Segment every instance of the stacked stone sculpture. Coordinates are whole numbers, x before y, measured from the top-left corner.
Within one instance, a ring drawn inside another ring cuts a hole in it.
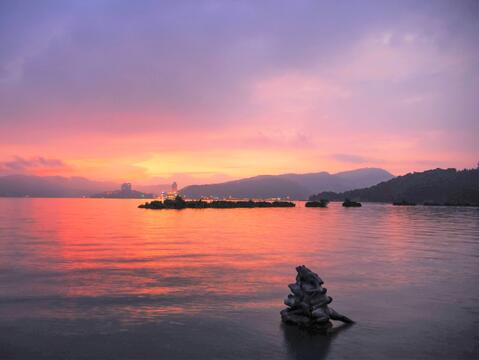
[[[318,275],[310,270],[305,265],[296,267],[297,274],[296,282],[288,285],[292,293],[285,298],[284,302],[288,307],[281,311],[282,321],[288,324],[292,324],[313,330],[326,330],[332,326],[331,320],[337,320],[346,323],[353,323],[353,321],[347,317],[338,313],[327,305],[332,302],[332,298],[326,294],[328,289],[322,287],[323,281]]]

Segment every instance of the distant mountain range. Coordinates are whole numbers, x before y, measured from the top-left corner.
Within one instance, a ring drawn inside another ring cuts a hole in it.
[[[374,186],[345,192],[324,192],[311,196],[309,200],[317,200],[322,199],[342,201],[347,198],[357,201],[382,202],[399,202],[403,201],[415,203],[454,204],[479,204],[479,169],[474,169],[457,171],[456,169],[436,169],[422,172],[412,173],[403,176],[399,176],[388,181],[380,183]]]
[[[246,198],[263,198],[286,197],[297,200],[310,198],[312,200],[326,199],[331,200],[343,200],[347,198],[358,201],[384,202],[445,203],[464,203],[479,204],[479,169],[464,170],[448,169],[436,169],[394,177],[385,170],[374,168],[366,168],[332,174],[325,172],[302,174],[264,175],[216,184],[188,186],[179,191],[181,195],[192,198],[211,196],[223,198],[229,197]],[[86,197],[105,192],[111,192],[119,189],[120,183],[95,181],[79,177],[14,175],[0,176],[0,196],[21,197]],[[142,192],[157,194],[171,189],[170,184],[144,186],[134,184],[134,189]]]
[[[364,168],[355,170],[342,172],[331,174],[327,172],[300,174],[264,175],[216,184],[198,185],[194,185],[188,186],[180,190],[180,194],[186,197],[193,198],[208,197],[208,196],[224,198],[226,197],[247,198],[269,198],[280,197],[298,200],[306,199],[312,194],[323,191],[332,191],[339,192],[374,185],[395,177],[385,170],[376,168]]]
[[[32,197],[81,197],[90,196],[99,193],[119,189],[121,183],[109,182],[95,181],[80,177],[42,176],[20,175],[8,175],[0,177],[0,196],[21,197],[29,196]],[[136,190],[149,193],[158,193],[170,190],[171,186],[166,185],[134,186]]]

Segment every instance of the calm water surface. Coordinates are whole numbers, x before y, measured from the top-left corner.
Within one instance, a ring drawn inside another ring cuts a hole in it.
[[[355,359],[471,359],[479,357],[479,208],[395,207],[388,205],[368,204],[358,209],[346,209],[334,203],[327,209],[307,209],[300,203],[293,209],[219,209],[153,210],[137,209],[138,200],[70,199],[0,199],[0,359]],[[310,335],[281,325],[279,313],[298,264],[305,264],[321,275],[333,300],[332,307],[357,321],[352,327],[339,327],[330,337]]]

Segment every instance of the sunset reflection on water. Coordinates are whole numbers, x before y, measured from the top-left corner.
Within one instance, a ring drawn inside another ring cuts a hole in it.
[[[305,264],[321,275],[333,299],[333,306],[357,320],[363,332],[382,332],[392,323],[407,327],[425,316],[435,325],[465,322],[470,329],[477,327],[464,308],[449,309],[444,297],[444,286],[462,298],[466,308],[478,305],[478,281],[475,275],[478,269],[479,210],[475,209],[414,207],[410,209],[370,203],[359,209],[346,209],[334,203],[326,209],[309,209],[299,202],[297,208],[148,210],[137,208],[138,200],[68,199],[0,199],[0,314],[5,323],[20,324],[24,321],[54,321],[54,330],[72,333],[132,331],[132,326],[170,322],[165,331],[175,324],[193,321],[197,316],[235,321],[242,328],[260,331],[268,338],[278,330],[282,301],[288,292],[287,284],[294,281],[296,265]],[[89,321],[88,325],[68,327],[66,321]],[[442,335],[430,334],[430,346],[442,339]],[[258,314],[250,320],[246,314]]]

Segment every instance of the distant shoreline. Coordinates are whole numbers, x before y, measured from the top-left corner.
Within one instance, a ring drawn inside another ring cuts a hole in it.
[[[419,203],[413,206],[403,205],[398,206],[390,202],[382,201],[361,201],[362,204],[368,204],[389,205],[400,208],[403,207],[473,207],[471,208],[479,207],[479,204],[471,203]],[[30,196],[0,196],[0,199],[61,199],[104,200],[149,200],[144,198],[93,198],[88,196],[82,197],[48,197]],[[308,203],[308,200],[292,200],[287,203],[304,203]],[[332,200],[328,203],[341,203],[344,201],[338,200]],[[211,201],[232,202],[229,200],[213,200]],[[288,207],[288,206],[263,206],[264,207]],[[268,201],[256,200],[253,202],[272,202]],[[249,200],[238,200],[238,202],[246,202]],[[195,202],[200,200],[190,200]],[[160,200],[152,200],[153,202]],[[260,208],[261,206],[257,206],[256,208]],[[212,207],[204,207],[207,208],[214,208]],[[289,206],[294,208],[296,206]],[[247,206],[242,208],[248,208]],[[313,207],[307,207],[310,208],[315,208]]]

